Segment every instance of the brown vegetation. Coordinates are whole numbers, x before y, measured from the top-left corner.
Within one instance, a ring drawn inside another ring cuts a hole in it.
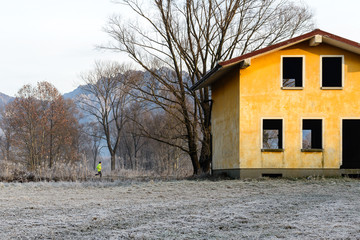
[[[50,84],[46,82],[41,82],[35,87],[27,85],[20,89],[14,101],[10,102],[5,108],[2,114],[3,119],[1,127],[5,133],[6,138],[5,151],[4,155],[5,159],[24,164],[30,170],[34,170],[39,167],[44,166],[51,168],[59,161],[70,162],[74,162],[78,160],[77,146],[79,129],[75,105],[70,101],[64,100],[57,90]]]

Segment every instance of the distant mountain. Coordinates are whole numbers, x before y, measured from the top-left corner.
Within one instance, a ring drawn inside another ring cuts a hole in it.
[[[63,94],[64,99],[71,99],[79,108],[80,114],[81,112],[82,118],[80,119],[80,123],[86,123],[93,122],[95,117],[88,115],[88,113],[81,109],[81,101],[85,99],[91,99],[93,95],[87,92],[83,89],[84,85],[81,85],[72,91],[68,93]]]
[[[81,87],[83,86],[79,86],[79,87],[72,91],[68,93],[63,94],[63,97],[66,99],[73,99],[75,102],[76,98],[77,98],[83,94],[85,94]],[[5,94],[0,92],[0,108],[2,108],[7,104],[15,99],[15,97],[9,96]]]
[[[82,85],[79,86],[75,89],[72,91],[68,93],[63,94],[63,97],[66,99],[70,99],[74,100],[80,96],[85,94],[86,95],[87,95],[85,91],[84,91],[82,87],[84,86]]]
[[[14,97],[12,97],[0,92],[0,108],[2,108],[8,103],[14,100]]]

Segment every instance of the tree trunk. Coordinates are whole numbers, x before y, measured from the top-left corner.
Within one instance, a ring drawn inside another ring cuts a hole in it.
[[[6,160],[9,161],[10,159],[10,140],[9,139],[11,138],[7,138],[6,143]]]
[[[113,153],[111,153],[111,171],[114,171],[115,169],[115,159],[116,155],[115,152]]]
[[[211,169],[212,155],[212,145],[211,124],[211,118],[212,100],[209,100],[209,96],[208,92],[209,92],[207,88],[205,88],[204,91],[204,100],[201,105],[203,112],[203,117],[204,117],[202,126],[202,130],[203,136],[201,150],[199,162],[203,173],[209,173]]]
[[[188,143],[190,151],[189,152],[190,157],[193,167],[193,174],[195,175],[199,174],[200,166],[198,157],[196,149],[196,143],[190,138]]]
[[[199,174],[200,166],[198,159],[198,157],[196,153],[194,154],[190,154],[191,162],[192,160],[193,170],[193,175],[195,175]]]
[[[208,130],[205,135],[204,133],[200,157],[199,162],[201,169],[203,173],[209,173],[211,169],[212,155],[212,147],[211,149],[212,143],[212,139],[211,134]]]
[[[53,165],[53,132],[52,134],[53,128],[53,122],[54,121],[50,120],[50,136],[49,149],[50,147],[49,152],[49,168],[51,169]]]
[[[98,151],[96,150],[94,151],[93,162],[93,169],[96,170],[97,160]]]

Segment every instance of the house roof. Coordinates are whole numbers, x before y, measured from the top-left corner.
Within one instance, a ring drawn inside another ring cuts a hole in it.
[[[250,65],[251,58],[257,57],[263,55],[286,48],[304,41],[310,40],[310,45],[315,46],[323,42],[328,44],[360,55],[360,43],[355,42],[345,38],[329,33],[319,29],[316,29],[310,32],[290,39],[243,55],[232,59],[220,62],[212,69],[205,74],[200,80],[191,87],[192,90],[196,90],[210,85],[219,79],[225,74],[234,68],[239,65],[241,69]]]

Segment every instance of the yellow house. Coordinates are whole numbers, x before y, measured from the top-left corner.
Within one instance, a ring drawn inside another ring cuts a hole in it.
[[[211,129],[213,136],[213,156],[212,169],[214,175],[225,173],[233,177],[245,178],[250,177],[273,176],[295,177],[312,175],[339,176],[346,174],[360,174],[360,44],[324,31],[317,29],[311,32],[271,46],[220,63],[191,88],[196,90],[210,85],[213,103]]]

